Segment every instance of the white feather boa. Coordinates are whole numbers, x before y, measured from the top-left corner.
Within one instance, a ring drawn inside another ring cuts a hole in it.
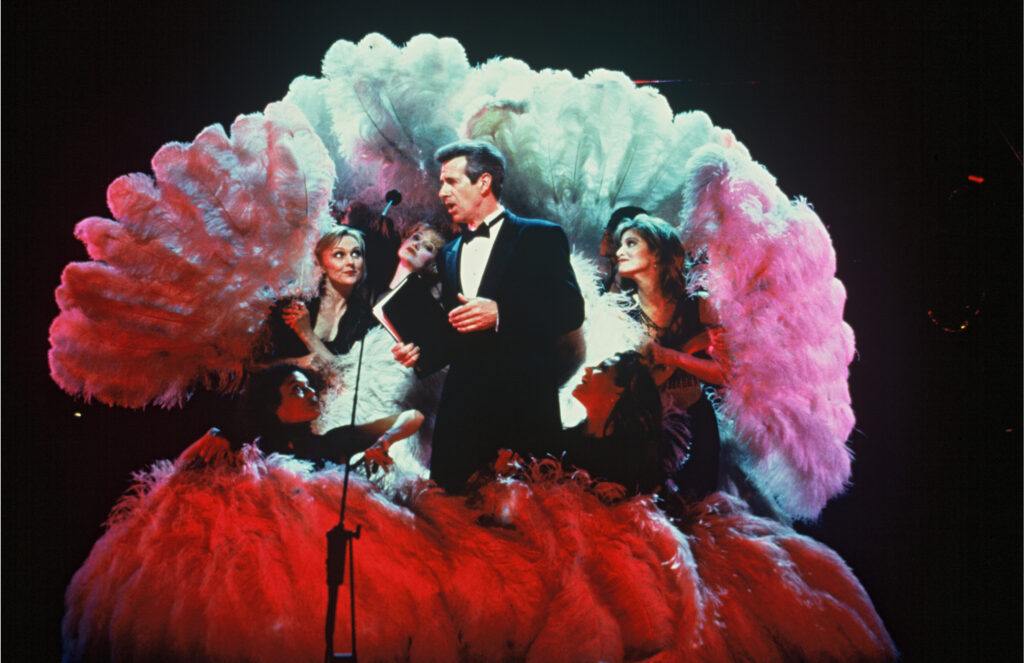
[[[413,479],[398,482],[390,496],[360,477],[351,479],[347,522],[363,526],[354,550],[358,654],[365,661],[529,660],[534,661],[725,661],[882,661],[895,659],[895,648],[862,588],[845,564],[828,548],[776,522],[751,516],[733,499],[716,494],[694,508],[690,523],[680,532],[643,496],[606,506],[578,478],[535,482],[506,479],[487,484],[473,504]],[[165,460],[137,477],[137,487],[115,508],[106,530],[68,587],[63,628],[66,661],[322,661],[325,606],[325,532],[336,523],[343,474],[338,468],[315,472],[306,463],[245,448],[246,458],[239,466],[180,471]],[[337,650],[348,650],[348,602],[342,593],[336,629]]]

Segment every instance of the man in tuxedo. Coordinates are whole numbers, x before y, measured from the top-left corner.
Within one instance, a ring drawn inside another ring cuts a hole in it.
[[[505,210],[499,201],[505,173],[505,158],[491,143],[463,140],[441,147],[434,156],[441,166],[439,195],[454,222],[463,227],[463,235],[444,247],[437,262],[442,285],[442,301],[457,335],[436,419],[431,464],[432,479],[448,491],[458,491],[473,472],[492,463],[499,448],[510,448],[522,454],[546,452],[561,428],[557,391],[556,348],[558,337],[581,326],[584,314],[583,300],[569,260],[569,244],[562,228],[550,222],[520,218]],[[408,367],[419,357],[416,347],[396,346],[396,358]]]

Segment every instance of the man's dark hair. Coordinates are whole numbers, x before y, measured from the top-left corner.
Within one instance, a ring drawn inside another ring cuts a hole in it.
[[[499,150],[492,144],[484,141],[466,139],[447,144],[438,149],[434,156],[436,161],[442,164],[463,155],[467,159],[466,176],[474,184],[482,174],[487,173],[491,175],[491,189],[494,194],[495,198],[500,198],[506,165],[505,158]]]

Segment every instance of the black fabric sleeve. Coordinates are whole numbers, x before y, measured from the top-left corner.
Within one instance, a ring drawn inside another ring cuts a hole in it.
[[[561,227],[551,224],[532,226],[525,230],[518,249],[522,254],[516,282],[508,284],[511,289],[498,301],[499,313],[499,329],[503,332],[537,334],[556,336],[575,330],[582,324],[584,316],[584,302],[569,257],[568,239]]]

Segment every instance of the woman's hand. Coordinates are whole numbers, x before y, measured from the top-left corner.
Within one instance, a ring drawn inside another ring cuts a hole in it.
[[[678,368],[694,376],[703,382],[717,386],[723,386],[725,379],[722,367],[719,362],[714,359],[707,359],[696,357],[687,352],[676,351],[652,342],[649,346],[650,359],[653,365],[651,373],[657,385],[662,385],[674,369]],[[707,346],[713,358],[718,356],[719,348],[713,348],[714,335],[709,334],[708,339],[713,342]]]
[[[232,454],[228,440],[220,435],[220,430],[212,427],[206,434],[183,451],[174,462],[177,469],[191,469],[213,464],[230,459]]]
[[[299,302],[291,302],[282,309],[282,319],[303,341],[307,341],[313,334],[309,311],[303,303]]]
[[[392,348],[392,353],[395,359],[403,366],[407,368],[414,367],[420,356],[420,351],[419,347],[411,343],[397,344]]]
[[[651,342],[649,348],[651,363],[655,366],[675,367],[678,363],[676,358],[679,353],[676,351],[665,347],[655,342]]]
[[[364,457],[369,472],[374,472],[378,467],[385,472],[394,464],[394,461],[388,454],[391,444],[388,434],[384,434],[379,438],[375,444],[365,450]]]
[[[708,330],[709,340],[707,351],[710,356],[721,364],[728,365],[730,356],[729,349],[726,338],[726,334],[724,329],[720,327],[715,327]]]

